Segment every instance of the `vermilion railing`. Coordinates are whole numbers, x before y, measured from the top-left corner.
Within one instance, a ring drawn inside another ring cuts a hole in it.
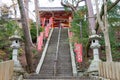
[[[38,42],[37,45],[38,43],[37,47],[38,51],[41,51],[42,49],[43,44],[43,40],[46,38],[48,38],[50,30],[50,29],[53,25],[53,19],[52,16],[49,20],[49,22],[45,27],[45,20],[47,19],[43,18],[41,19],[42,21],[42,26],[44,29],[44,31],[42,32],[40,32],[40,34],[38,38]]]

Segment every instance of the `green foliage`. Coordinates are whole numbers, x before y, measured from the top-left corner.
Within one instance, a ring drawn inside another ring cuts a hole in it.
[[[88,27],[87,22],[84,16],[85,16],[86,10],[86,8],[84,7],[79,7],[81,8],[77,11],[78,12],[74,14],[72,24],[71,23],[72,26],[70,30],[74,33],[73,40],[75,42],[86,44],[87,44],[88,38],[88,29],[87,25]],[[80,27],[81,27],[81,28],[80,29]]]
[[[37,54],[37,50],[33,49],[32,52],[33,54]]]
[[[37,39],[37,33],[36,24],[37,23],[33,22],[31,24],[30,34],[31,32],[32,41],[35,43]],[[39,32],[45,31],[44,30],[44,28],[43,27],[39,27]]]
[[[43,26],[42,28],[41,26],[39,29],[39,32],[43,32],[44,30]]]
[[[120,9],[120,5],[116,5],[114,8],[111,8],[113,9],[108,12],[108,21],[110,26],[109,29],[110,40],[112,51],[111,49],[112,53],[112,54],[116,54],[118,51],[117,50],[119,47],[119,41],[118,43],[116,37],[115,32],[120,30],[120,27],[118,26],[118,22],[120,22],[120,15],[119,11]],[[109,1],[108,3],[108,7],[109,6],[113,3]]]
[[[8,57],[11,61],[12,58],[12,53],[10,53]]]
[[[17,29],[18,32],[20,36],[22,34],[21,30],[15,21],[11,20],[5,21],[7,20],[1,19],[0,22],[0,49],[6,52],[9,52],[10,54],[9,50],[11,43],[9,39],[9,37],[11,37]]]
[[[111,9],[108,13],[108,18],[109,24],[115,27],[117,25],[116,22],[120,22],[120,11],[119,13],[120,9],[120,5],[116,5],[115,7]],[[112,3],[110,0],[108,1],[108,5],[109,7]]]
[[[1,62],[4,60],[0,59],[0,63]]]
[[[118,48],[119,50],[120,42],[118,42],[115,34],[117,34],[114,32],[119,31],[120,31],[120,27],[118,26],[118,22],[120,22],[119,18],[120,20],[120,13],[118,11],[120,10],[120,6],[118,5],[117,5],[113,8],[111,8],[113,9],[108,12],[108,17],[109,31],[109,35],[111,47],[112,55],[114,60],[115,60],[119,59],[117,58],[120,57],[120,53],[119,55],[120,51],[119,52]],[[102,46],[105,45],[104,38],[103,36],[102,39],[101,38],[100,43]],[[109,1],[111,0],[108,0],[108,6],[109,6],[113,3]],[[105,53],[105,50],[101,51]],[[102,34],[101,34],[102,36],[104,35]]]
[[[34,42],[36,42],[37,34],[36,26],[35,23],[31,23],[31,27],[30,31],[33,43]]]
[[[69,8],[65,6],[64,7],[65,11],[69,11]]]
[[[18,53],[19,56],[23,56],[22,55],[24,52],[25,51],[21,48],[19,48]]]

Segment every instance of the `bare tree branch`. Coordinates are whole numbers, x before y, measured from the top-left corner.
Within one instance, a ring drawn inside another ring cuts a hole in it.
[[[101,20],[99,12],[98,4],[97,0],[95,0],[96,8],[97,14],[97,18],[99,25],[101,28],[104,35],[105,44],[105,48],[107,61],[112,61],[111,49],[109,37],[108,29],[107,16],[107,2],[108,1],[104,0],[104,9],[103,7],[104,11],[104,21]]]
[[[120,0],[116,0],[111,6],[107,7],[107,11],[109,11],[116,5],[117,5]],[[102,17],[104,14],[104,5],[102,5],[100,15],[101,20],[102,18]],[[100,25],[99,24],[98,22],[99,18],[96,22],[96,28],[95,26],[96,33],[98,30]],[[88,43],[86,47],[87,53],[88,55],[88,50],[90,46],[90,42],[88,40]],[[100,22],[100,24],[101,24],[101,23]]]
[[[109,11],[116,5],[120,2],[120,0],[116,0],[112,5],[107,8],[107,13]],[[100,15],[101,19],[104,14],[104,5],[102,5],[102,6]],[[96,24],[96,29],[95,29],[97,33],[99,26],[98,21]]]
[[[86,0],[78,0],[78,1],[75,7],[77,8],[78,7],[80,2],[84,1]]]
[[[116,5],[120,2],[120,0],[116,0],[112,5],[107,8],[107,11],[109,11]]]
[[[104,26],[102,21],[100,17],[98,5],[98,2],[95,0],[96,5],[97,17],[98,23],[102,30],[103,31],[104,30]],[[104,8],[103,7],[103,9],[104,9]]]
[[[68,2],[64,3],[63,0],[61,0],[61,4],[62,6],[71,8],[75,13],[76,11],[76,10],[74,6],[75,5],[73,5]]]
[[[71,8],[75,13],[77,9],[77,7],[78,7],[80,2],[84,1],[86,0],[80,0],[76,1],[76,5],[74,5],[67,1],[66,0],[65,4],[63,0],[61,0],[61,4],[62,6]]]

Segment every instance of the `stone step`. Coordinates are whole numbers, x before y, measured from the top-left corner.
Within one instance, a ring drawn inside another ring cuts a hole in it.
[[[25,78],[24,80],[97,80],[89,77],[78,77],[68,76],[61,74],[60,74],[57,76],[47,76],[36,74],[34,74],[30,76]]]
[[[90,78],[82,78],[78,77],[74,78],[76,77],[70,78],[59,78],[54,77],[50,78],[46,78],[36,79],[22,79],[25,80],[98,80],[100,79]]]
[[[25,80],[96,80],[94,79],[22,79]]]

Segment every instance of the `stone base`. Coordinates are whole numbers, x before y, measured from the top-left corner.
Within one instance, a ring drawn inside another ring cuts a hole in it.
[[[22,68],[18,67],[20,68],[17,67],[14,67],[14,69],[13,80],[23,80],[23,76],[25,73],[25,72]]]
[[[19,61],[15,61],[14,64],[14,71],[17,72],[24,72],[24,71]]]
[[[14,62],[14,67],[21,67],[21,65],[19,61],[19,60],[15,61]]]
[[[19,64],[14,64],[14,71],[13,80],[23,80],[23,76],[25,73],[25,72],[21,65]]]
[[[24,73],[24,71],[22,67],[14,67],[14,72],[17,72]]]
[[[99,64],[100,60],[92,60],[92,61],[89,67],[87,72],[91,74],[92,75],[99,75],[97,74],[99,69]]]

